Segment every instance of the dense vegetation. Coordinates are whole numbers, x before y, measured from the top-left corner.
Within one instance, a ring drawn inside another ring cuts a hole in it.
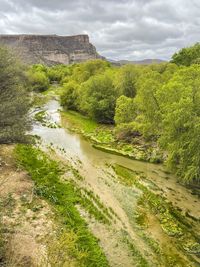
[[[177,64],[178,65],[190,66],[192,64],[199,64],[200,62],[200,43],[196,43],[194,46],[181,49],[178,53],[175,53],[172,57],[172,62]]]
[[[0,48],[0,143],[9,143],[19,141],[25,141],[25,135],[28,128],[29,130],[29,121],[28,117],[29,103],[26,87],[26,80],[23,69],[12,54],[8,50],[4,48]]]
[[[92,60],[84,63],[67,66],[61,65],[49,67],[38,64],[31,67],[27,70],[25,79],[24,72],[10,53],[4,49],[0,49],[1,79],[0,93],[1,97],[0,123],[1,131],[0,138],[1,142],[10,142],[22,139],[28,127],[27,113],[29,104],[24,88],[26,78],[29,82],[29,87],[34,91],[42,92],[50,88],[51,83],[59,83],[62,88],[61,103],[65,109],[77,111],[89,117],[99,123],[115,124],[117,138],[130,142],[136,137],[141,136],[144,140],[151,140],[157,143],[167,156],[166,164],[184,181],[199,181],[200,173],[200,142],[198,137],[200,129],[200,66],[198,62],[200,55],[200,46],[197,42],[193,47],[185,48],[173,55],[171,63],[165,63],[158,65],[141,66],[127,65],[120,67],[114,67],[108,62],[101,60]]]
[[[200,46],[197,44],[192,47],[183,49],[179,52],[173,55],[171,63],[165,63],[158,65],[141,66],[127,65],[120,67],[113,67],[107,62],[100,60],[94,60],[79,64],[75,64],[70,66],[58,66],[50,68],[39,65],[32,67],[31,72],[38,72],[46,75],[48,81],[58,81],[62,87],[61,104],[66,109],[77,111],[100,123],[115,124],[117,137],[125,140],[129,142],[137,136],[141,136],[146,140],[152,140],[157,142],[161,150],[167,153],[167,163],[170,169],[174,171],[184,182],[193,181],[198,181],[200,176],[200,142],[198,136],[200,129],[200,112],[199,108],[200,104],[200,67],[197,63],[200,55]],[[39,86],[38,90],[42,91]]]

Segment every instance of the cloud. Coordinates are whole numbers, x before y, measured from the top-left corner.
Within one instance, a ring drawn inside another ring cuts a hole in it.
[[[71,35],[85,33],[89,34],[91,42],[96,46],[100,54],[107,57],[115,59],[127,59],[134,60],[146,58],[158,58],[169,59],[173,53],[182,47],[187,46],[199,41],[200,11],[200,4],[199,0],[170,0],[166,1],[158,0],[78,0],[74,1],[68,0],[47,0],[43,1],[39,0],[0,0],[0,27],[2,33],[11,33],[15,34],[19,33]]]

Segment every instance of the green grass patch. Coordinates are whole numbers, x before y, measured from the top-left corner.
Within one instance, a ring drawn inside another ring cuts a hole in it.
[[[106,144],[113,143],[115,140],[113,132],[113,127],[111,126],[100,124],[93,120],[77,112],[73,111],[62,111],[61,114],[62,119],[62,123],[64,127],[69,128],[74,131],[80,133],[84,136],[90,139],[92,142],[97,143]]]
[[[47,90],[41,93],[42,95],[47,96],[58,96],[62,95],[63,91],[63,87],[56,84],[52,84]]]
[[[34,117],[34,119],[42,124],[42,126],[44,126],[50,128],[60,128],[60,124],[59,126],[56,122],[52,122],[50,119],[50,118],[45,110],[44,110],[37,112]]]
[[[44,96],[44,95],[37,93],[33,93],[32,97],[31,106],[34,107],[41,107],[48,102],[49,98]]]
[[[84,133],[89,134],[93,133],[99,125],[98,123],[93,120],[89,119],[88,117],[84,116],[77,112],[73,111],[61,111],[62,121],[65,127],[65,120],[67,120],[67,123],[71,123],[70,124],[74,130]]]
[[[40,150],[39,149],[29,145],[18,145],[15,150],[16,157],[20,165],[26,169],[34,181],[35,183],[35,192],[41,197],[47,200],[54,207],[58,217],[62,222],[63,228],[73,232],[76,236],[74,249],[70,251],[72,257],[73,257],[79,261],[79,266],[96,267],[101,267],[108,266],[107,259],[99,245],[97,240],[89,231],[86,223],[77,210],[76,205],[81,203],[80,195],[73,183],[69,181],[67,182],[62,182],[60,178],[63,173],[63,171],[57,162],[48,158],[45,153]],[[84,255],[80,258],[78,255]]]

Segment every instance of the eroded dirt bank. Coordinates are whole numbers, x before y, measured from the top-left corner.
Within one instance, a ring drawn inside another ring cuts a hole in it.
[[[47,251],[46,250],[46,243],[40,241],[45,238],[49,232],[53,230],[52,213],[50,208],[46,202],[36,197],[33,192],[34,188],[33,182],[26,172],[17,167],[13,154],[14,146],[8,145],[0,145],[0,189],[1,211],[1,231],[2,249],[5,253],[2,261],[5,262],[5,266],[37,266],[45,259]]]

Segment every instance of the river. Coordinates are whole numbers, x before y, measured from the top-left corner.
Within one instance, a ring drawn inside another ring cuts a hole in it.
[[[147,178],[146,182],[155,185],[157,193],[165,197],[167,201],[172,203],[176,207],[184,213],[186,212],[196,218],[200,218],[200,208],[198,196],[193,195],[191,190],[179,184],[174,176],[167,173],[162,165],[152,164],[133,160],[120,156],[111,154],[95,149],[89,141],[84,138],[79,134],[74,133],[67,129],[62,128],[51,128],[43,126],[39,123],[36,123],[33,128],[33,133],[41,137],[43,144],[52,145],[59,157],[65,158],[73,164],[85,178],[85,184],[94,192],[96,193],[105,204],[110,206],[118,215],[121,219],[122,223],[141,249],[145,245],[142,241],[138,241],[139,239],[134,229],[131,225],[129,217],[124,207],[123,200],[131,202],[132,206],[128,207],[129,209],[133,207],[135,202],[134,196],[137,192],[132,193],[118,183],[114,184],[112,180],[112,174],[108,166],[118,164],[136,171],[144,173]],[[112,266],[135,266],[129,261],[128,257],[120,246],[119,257],[113,257],[117,250],[112,249],[109,245],[108,238],[114,242],[113,236],[109,236],[109,233],[102,227],[94,224],[90,226],[92,230],[102,242],[102,246],[108,247],[111,252],[108,256],[110,262]],[[60,106],[58,100],[51,100],[44,106],[44,110],[46,110],[52,122],[62,125],[61,118],[59,112]],[[155,237],[159,238],[160,233],[155,233]],[[69,124],[67,128],[70,128],[70,121]],[[155,266],[160,266],[155,263]]]

